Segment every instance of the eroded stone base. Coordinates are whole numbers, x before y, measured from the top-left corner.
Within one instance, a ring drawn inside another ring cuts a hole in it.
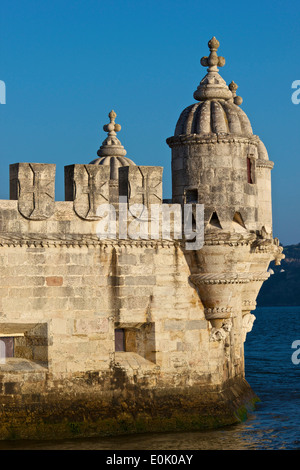
[[[105,436],[123,434],[151,432],[169,432],[198,430],[215,428],[240,422],[247,418],[248,412],[253,410],[258,398],[249,385],[243,378],[232,379],[221,387],[207,385],[187,388],[160,388],[149,390],[134,387],[113,393],[95,393],[91,382],[96,378],[86,377],[85,380],[90,380],[91,393],[70,394],[68,389],[52,395],[31,397],[32,401],[27,396],[27,404],[13,400],[1,405],[0,420],[0,436],[1,440],[22,439],[57,439],[79,437]]]

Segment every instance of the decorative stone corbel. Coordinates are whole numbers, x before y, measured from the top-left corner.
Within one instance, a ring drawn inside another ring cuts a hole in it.
[[[283,247],[279,245],[279,241],[278,238],[274,238],[273,241],[273,249],[275,264],[276,266],[281,264],[282,259],[286,258],[284,257],[286,256],[282,253],[283,251]]]
[[[242,321],[242,338],[243,342],[245,342],[247,333],[251,331],[253,327],[253,324],[256,318],[253,314],[249,312],[244,315]]]
[[[211,331],[209,340],[212,341],[216,341],[220,342],[221,341],[225,341],[231,330],[232,326],[232,322],[231,318],[230,318],[222,320],[222,324],[220,328],[213,327]]]

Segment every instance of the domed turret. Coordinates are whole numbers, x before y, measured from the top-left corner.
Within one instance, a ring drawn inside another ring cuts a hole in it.
[[[272,230],[270,171],[274,164],[268,161],[267,151],[258,136],[254,135],[247,115],[241,108],[242,98],[236,95],[238,86],[232,81],[228,87],[217,69],[225,65],[225,59],[216,55],[220,43],[214,36],[208,43],[210,51],[209,57],[202,57],[201,64],[208,67],[207,72],[194,93],[194,97],[198,102],[186,107],[181,114],[176,125],[174,136],[167,139],[167,143],[172,149],[172,201],[177,203],[196,202],[204,204],[206,231],[220,229],[231,232],[260,231],[263,225],[271,236]]]
[[[179,204],[196,203],[204,205],[204,247],[192,253],[186,253],[191,271],[190,281],[196,285],[208,319],[218,331],[221,337],[227,334],[229,325],[234,324],[239,326],[241,332],[243,322],[247,323],[251,310],[255,308],[255,300],[262,283],[269,275],[267,268],[272,259],[280,260],[282,256],[278,243],[272,236],[271,180],[270,175],[274,163],[269,161],[266,149],[258,136],[254,135],[248,117],[240,107],[243,99],[236,95],[237,86],[233,81],[227,86],[217,69],[225,65],[225,59],[217,55],[219,43],[214,36],[208,43],[210,55],[201,59],[201,64],[209,69],[194,93],[194,97],[197,102],[186,107],[179,117],[173,136],[166,140],[172,151],[172,201]]]

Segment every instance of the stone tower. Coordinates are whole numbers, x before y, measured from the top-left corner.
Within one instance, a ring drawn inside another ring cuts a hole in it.
[[[65,201],[55,201],[55,164],[17,162],[10,165],[10,199],[0,202],[0,439],[58,438],[154,431],[195,430],[240,422],[257,397],[245,379],[244,364],[244,341],[253,324],[257,293],[268,276],[268,265],[273,258],[279,263],[283,256],[277,239],[273,239],[272,231],[270,174],[273,165],[261,140],[253,134],[248,118],[240,107],[242,100],[236,94],[237,86],[233,81],[228,87],[217,71],[226,61],[217,55],[218,41],[214,38],[209,42],[210,54],[200,61],[209,70],[194,94],[196,102],[185,109],[180,116],[173,136],[166,140],[172,151],[172,201],[163,199],[162,184],[163,167],[141,166],[126,157],[126,151],[117,137],[121,126],[115,122],[116,112],[109,112],[110,123],[102,127],[108,134],[97,152],[98,158],[87,163],[65,166]],[[197,230],[199,206],[202,210],[201,226],[204,235],[199,246],[177,228],[185,227],[185,209],[191,207],[190,218]],[[109,207],[109,217],[104,216]]]

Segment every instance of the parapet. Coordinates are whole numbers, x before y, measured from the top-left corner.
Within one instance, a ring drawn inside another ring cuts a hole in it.
[[[116,188],[118,197],[122,196],[127,198],[128,204],[142,204],[147,207],[151,204],[163,204],[162,187],[162,180],[163,168],[151,166],[122,166],[118,168],[119,176],[117,182],[110,179],[110,167],[106,166],[90,164],[74,164],[65,166],[65,201],[72,201],[74,211],[78,217],[84,220],[98,220],[97,209],[101,204],[112,204],[116,202],[115,194],[111,191],[111,187]],[[10,200],[18,200],[18,210],[23,217],[30,220],[44,220],[50,218],[55,213],[55,164],[29,163],[15,163],[10,166]]]

